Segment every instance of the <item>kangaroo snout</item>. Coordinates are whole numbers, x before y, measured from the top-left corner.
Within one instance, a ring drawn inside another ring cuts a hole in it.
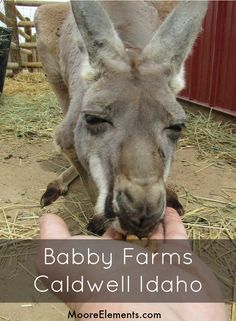
[[[155,226],[163,217],[165,211],[166,195],[164,183],[160,180],[152,183],[136,182],[126,179],[123,176],[116,185],[113,200],[113,205],[114,211],[118,217],[121,228],[126,232],[130,234],[134,234],[141,237],[146,236],[152,231]]]

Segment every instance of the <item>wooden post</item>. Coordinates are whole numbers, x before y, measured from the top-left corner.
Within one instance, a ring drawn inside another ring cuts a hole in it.
[[[26,39],[26,42],[31,42],[32,40],[32,30],[31,26],[27,26],[27,24],[24,28],[24,32],[30,37],[30,40]],[[28,55],[27,58],[27,62],[31,63],[32,61],[33,63],[33,55]],[[34,72],[35,71],[31,68],[28,68],[29,73],[30,72]],[[30,19],[26,17],[25,20],[26,21],[30,21]]]
[[[15,0],[16,5],[19,6],[28,6],[32,7],[33,6],[35,7],[45,4],[55,3],[55,1],[45,0]],[[4,0],[7,1],[9,0]]]
[[[42,68],[42,63],[40,62],[30,62],[32,63],[26,62],[22,62],[22,67],[27,68]],[[14,69],[14,70],[19,68],[19,64],[18,63],[8,62],[7,68],[10,69]]]
[[[11,28],[12,28],[12,40],[16,45],[16,49],[11,51],[10,56],[11,54],[11,61],[14,63],[18,63],[19,68],[17,69],[15,69],[15,73],[18,73],[21,69],[21,59],[19,43],[19,39],[17,21],[17,16],[16,9],[15,5],[14,0],[7,0],[9,1],[4,1],[5,14],[6,16],[10,21],[9,25],[7,22],[7,26]]]
[[[4,23],[5,25],[9,25],[10,27],[11,23],[11,19],[10,21],[1,11],[0,13],[0,21]]]
[[[31,39],[30,36],[27,35],[23,30],[19,28],[18,31],[19,35],[20,35],[26,39],[26,40],[30,40]]]
[[[35,26],[34,22],[29,19],[30,18],[25,18],[25,20],[18,22],[18,27],[33,27]]]
[[[32,48],[37,48],[37,43],[35,42],[27,43],[26,41],[25,43],[21,43],[20,46],[22,48],[27,48],[25,49]]]
[[[16,9],[16,13],[18,18],[22,21],[25,20],[24,16],[22,15],[18,9]]]

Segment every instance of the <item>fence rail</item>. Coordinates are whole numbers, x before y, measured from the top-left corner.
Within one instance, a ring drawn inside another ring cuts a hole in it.
[[[15,74],[22,70],[23,68],[27,68],[30,72],[37,71],[42,67],[42,65],[38,58],[35,33],[35,25],[33,21],[23,15],[21,11],[21,6],[39,6],[43,4],[51,3],[55,3],[55,1],[40,1],[34,0],[30,1],[22,0],[4,0],[4,9],[5,13],[0,12],[0,21],[5,24],[5,26],[12,29],[12,40],[9,59],[8,66],[7,64],[8,73]]]
[[[50,1],[44,0],[46,1],[40,0],[42,1],[34,0],[29,1],[27,0],[15,0],[15,4],[18,6],[22,6],[37,7],[44,4],[51,4],[57,2],[55,1]],[[8,1],[12,1],[10,0],[5,0]],[[57,1],[60,2],[64,2],[62,1]]]

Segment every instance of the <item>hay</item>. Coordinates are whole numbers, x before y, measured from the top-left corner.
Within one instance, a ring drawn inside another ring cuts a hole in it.
[[[25,71],[18,74],[13,78],[6,78],[4,90],[4,95],[6,96],[10,96],[18,94],[22,94],[26,95],[30,97],[41,94],[44,92],[51,92],[51,90],[50,86],[44,73],[40,72],[36,72],[32,73]]]
[[[0,206],[0,214],[2,214],[3,219],[0,218],[0,239],[9,239],[13,240],[16,239],[29,240],[38,238],[39,232],[39,228],[38,221],[39,217],[45,213],[50,212],[59,215],[67,224],[73,235],[82,234],[86,235],[91,234],[86,229],[87,224],[93,215],[94,213],[92,205],[88,198],[78,198],[78,194],[70,193],[65,198],[61,198],[48,208],[41,209],[39,202],[32,202],[28,204],[5,204]]]
[[[0,238],[5,239],[32,239],[36,237],[39,233],[38,219],[39,213],[35,208],[39,208],[39,205],[34,204],[30,205],[14,204],[12,206],[10,205],[0,206],[0,210],[3,214],[4,220],[0,220]],[[13,213],[13,217],[9,214]],[[27,215],[27,218],[24,217]],[[26,209],[26,211],[23,210]]]
[[[184,224],[188,232],[189,237],[193,239],[229,239],[234,241],[236,237],[236,218],[235,214],[236,210],[236,202],[229,202],[216,199],[210,199],[192,195],[188,190],[184,194],[180,196],[181,201],[186,209],[183,219]],[[0,238],[17,239],[32,239],[37,238],[39,233],[38,218],[44,213],[49,211],[49,208],[41,209],[38,202],[30,204],[6,204],[0,207],[4,219],[0,220]],[[86,229],[87,223],[93,215],[93,209],[90,201],[86,198],[80,199],[77,194],[70,193],[64,198],[60,198],[57,202],[50,206],[50,212],[56,213],[66,221],[70,228],[73,234],[83,234],[88,235],[89,233]]]
[[[236,210],[236,202],[233,202],[225,200],[225,201],[217,199],[204,198],[199,196],[193,195],[188,191],[185,191],[185,194],[179,197],[184,201],[183,203],[186,209],[186,212],[183,218],[183,221],[186,228],[191,239],[229,239],[234,242],[236,235],[236,218],[235,214]]]
[[[214,120],[212,116],[212,111],[209,111],[209,115],[205,115],[200,112],[194,114],[187,111],[188,117],[188,121],[186,130],[185,130],[183,139],[181,139],[180,144],[180,148],[193,147],[196,149],[197,153],[199,159],[214,163],[214,165],[221,166],[228,165],[232,166],[236,166],[236,137],[235,132],[236,128],[230,123]]]
[[[24,138],[32,140],[39,139],[47,139],[52,138],[54,129],[59,123],[62,117],[62,114],[55,97],[51,90],[44,74],[40,73],[22,73],[13,79],[7,79],[5,85],[4,94],[0,102],[1,111],[0,126],[0,136],[2,141],[12,137],[19,138]]]
[[[229,320],[234,321],[235,309],[235,297],[232,297],[232,291],[235,287],[235,273],[234,269],[236,263],[234,254],[236,246],[236,201],[232,200],[231,196],[223,194],[226,187],[217,198],[207,198],[194,195],[187,191],[180,197],[183,204],[186,209],[186,213],[183,217],[183,221],[189,237],[196,241],[192,244],[197,247],[194,249],[203,257],[205,257],[205,262],[209,261],[211,267],[217,277],[222,283],[225,293],[228,293],[228,298],[231,298],[228,302],[230,307],[229,312],[230,316]],[[197,240],[210,240],[206,242],[200,242]],[[227,239],[227,243],[223,241]]]

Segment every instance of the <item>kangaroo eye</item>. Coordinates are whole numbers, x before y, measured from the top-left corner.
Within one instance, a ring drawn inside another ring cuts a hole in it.
[[[166,128],[167,129],[168,137],[174,142],[175,142],[180,138],[182,130],[185,126],[184,124],[173,124]]]
[[[177,132],[181,132],[182,130],[185,126],[184,124],[176,124],[169,126],[167,129]]]
[[[105,119],[94,115],[87,114],[85,115],[85,119],[87,123],[87,124],[91,125],[95,125],[103,123],[107,123],[105,122],[109,123],[109,121]]]
[[[99,135],[104,133],[113,126],[112,122],[109,120],[96,115],[89,114],[85,114],[84,117],[86,123],[86,127],[90,134],[93,135]]]

